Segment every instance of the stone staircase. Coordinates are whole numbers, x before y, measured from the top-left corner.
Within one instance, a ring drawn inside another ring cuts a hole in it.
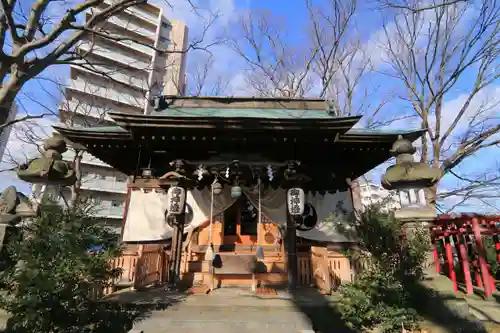
[[[446,276],[434,274],[428,274],[429,278],[423,283],[426,287],[431,288],[439,293],[447,306],[461,317],[473,318],[479,321],[500,324],[500,293],[497,291],[491,298],[486,300],[479,295],[482,291],[478,288],[475,289],[475,293],[471,295],[467,295],[462,292],[455,293],[451,282]]]

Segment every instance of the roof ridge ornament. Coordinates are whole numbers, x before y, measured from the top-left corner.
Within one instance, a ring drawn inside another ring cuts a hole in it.
[[[327,108],[326,111],[329,116],[338,116],[335,114],[335,110],[333,104],[334,103],[332,99],[327,99],[325,100],[326,108]]]

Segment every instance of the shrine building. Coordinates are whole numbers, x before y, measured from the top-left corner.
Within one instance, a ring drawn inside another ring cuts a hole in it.
[[[161,246],[169,253],[158,265],[164,274],[159,274],[159,282],[202,284],[216,286],[239,285],[268,285],[286,283],[292,286],[313,283],[326,290],[336,283],[321,276],[325,266],[338,271],[339,281],[352,279],[353,265],[341,254],[341,250],[355,247],[356,237],[349,226],[361,204],[356,192],[355,180],[391,157],[390,148],[400,135],[412,143],[422,135],[423,130],[380,131],[355,128],[361,116],[336,117],[330,114],[328,101],[317,99],[199,97],[167,97],[164,110],[141,114],[110,112],[109,116],[115,122],[115,126],[83,128],[55,126],[56,131],[76,148],[82,149],[130,177],[122,229],[122,242],[136,246]],[[319,258],[307,268],[300,261],[305,255]]]

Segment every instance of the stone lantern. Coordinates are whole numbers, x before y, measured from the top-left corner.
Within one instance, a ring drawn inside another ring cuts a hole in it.
[[[438,182],[442,175],[440,169],[432,168],[425,163],[415,161],[413,155],[416,150],[410,141],[399,135],[392,147],[391,153],[396,159],[396,164],[388,168],[382,178],[381,183],[384,188],[388,190],[407,191],[413,190],[418,191],[433,186]],[[400,209],[395,212],[395,217],[401,220],[411,222],[433,220],[436,216],[435,208],[428,205],[424,199],[418,203],[411,199],[410,195],[409,202]]]
[[[18,226],[24,221],[28,220],[36,216],[38,207],[28,199],[25,195],[20,192],[18,192],[14,186],[9,186],[0,194],[0,270],[4,270],[8,267],[15,264],[12,260],[8,247],[12,242],[20,242],[22,239],[21,231]]]
[[[18,178],[26,182],[37,184],[41,183],[43,184],[59,186],[69,186],[74,185],[77,180],[76,174],[69,162],[64,161],[62,156],[67,150],[67,145],[63,138],[57,135],[53,135],[53,137],[46,139],[43,146],[44,150],[40,157],[33,159],[27,163],[19,167],[17,171]]]
[[[441,170],[436,168],[431,168],[428,164],[414,161],[413,154],[417,151],[410,141],[399,135],[397,139],[392,146],[391,153],[396,159],[396,164],[388,168],[382,178],[381,183],[384,188],[388,190],[407,191],[407,193],[413,190],[418,191],[436,185],[442,176]],[[401,209],[395,211],[395,218],[401,221],[403,229],[407,235],[411,234],[418,227],[428,228],[430,224],[436,219],[437,215],[435,207],[430,206],[425,199],[425,194],[418,204],[410,199],[407,205],[402,205]],[[433,261],[431,252],[429,253],[426,266],[429,267]]]

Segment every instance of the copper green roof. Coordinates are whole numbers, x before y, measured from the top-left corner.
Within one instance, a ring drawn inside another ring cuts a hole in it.
[[[325,110],[297,109],[287,109],[241,108],[192,108],[172,107],[165,110],[151,113],[151,116],[178,117],[196,117],[219,118],[255,118],[278,119],[336,119],[347,118],[345,117],[338,117],[332,116]]]
[[[168,162],[178,158],[194,162],[212,160],[223,156],[232,155],[236,159],[242,160],[248,156],[258,155],[264,160],[279,163],[289,160],[298,160],[310,168],[311,175],[318,179],[317,188],[332,188],[345,185],[345,178],[355,179],[391,157],[390,149],[399,134],[413,142],[423,134],[422,130],[363,129],[352,127],[360,120],[361,116],[341,117],[332,116],[318,104],[314,108],[310,105],[295,104],[293,108],[280,108],[275,100],[272,107],[254,108],[234,108],[230,105],[218,108],[214,107],[186,107],[172,106],[168,109],[147,115],[115,112],[107,113],[117,125],[85,128],[79,127],[53,126],[58,132],[72,142],[83,146],[94,156],[127,174],[133,174],[138,170],[151,164],[156,168],[168,167]],[[323,181],[332,173],[336,174],[336,180]]]

